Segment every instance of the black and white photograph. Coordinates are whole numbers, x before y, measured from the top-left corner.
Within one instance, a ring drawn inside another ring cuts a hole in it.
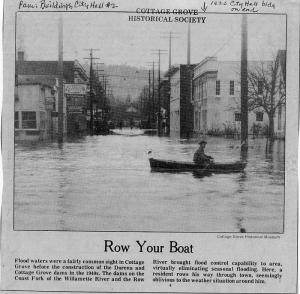
[[[14,118],[14,167],[13,230],[18,231],[130,232],[185,233],[243,233],[282,234],[285,230],[285,178],[287,18],[285,14],[207,13],[193,15],[182,10],[169,15],[139,10],[132,12],[16,12],[16,24]]]

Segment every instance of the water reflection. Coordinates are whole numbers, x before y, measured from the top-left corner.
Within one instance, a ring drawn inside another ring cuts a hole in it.
[[[193,170],[193,174],[192,172],[194,178],[198,179],[202,179],[204,177],[208,177],[212,176],[212,173],[208,171],[201,171],[195,170],[194,172]]]
[[[150,136],[127,136],[109,135],[89,137],[65,141],[60,149],[56,142],[28,144],[17,144],[15,148],[15,229],[46,230],[120,231],[223,232],[282,232],[283,226],[284,182],[284,141],[277,141],[266,149],[266,140],[260,139],[250,140],[247,154],[241,154],[239,141],[228,139],[209,137],[206,151],[218,162],[230,162],[242,159],[248,163],[244,173],[217,174],[200,171],[181,173],[151,173],[146,151],[151,150],[154,158],[184,161],[191,161],[198,146],[196,138],[181,141],[177,138]]]
[[[246,172],[241,172],[237,180],[238,182],[238,188],[236,192],[238,195],[242,195],[237,203],[238,207],[236,219],[237,223],[236,225],[239,232],[244,233],[246,232],[245,224],[245,220],[244,216],[246,215],[245,210],[244,208],[248,205],[246,196],[244,195],[245,189],[245,183],[247,180]],[[243,160],[246,160],[248,151],[243,150],[242,152],[241,150]]]
[[[62,164],[65,159],[65,153],[63,149],[63,143],[58,143],[59,152],[58,157],[58,165],[57,169],[59,176],[58,191],[59,193],[57,199],[57,209],[58,225],[62,230],[66,230],[68,229],[66,225],[65,217],[67,213],[68,209],[68,204],[66,203],[65,194],[65,188],[66,188],[68,184],[68,180],[65,174],[64,169],[64,165]]]

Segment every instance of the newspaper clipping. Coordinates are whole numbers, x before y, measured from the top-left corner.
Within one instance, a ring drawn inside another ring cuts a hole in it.
[[[2,124],[2,147],[4,178],[1,248],[1,290],[17,292],[139,293],[297,293],[297,234],[298,230],[297,169],[299,83],[299,1],[257,0],[111,0],[7,0],[4,4],[4,86]]]

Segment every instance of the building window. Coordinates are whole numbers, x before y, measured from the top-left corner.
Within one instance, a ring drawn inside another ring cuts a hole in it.
[[[232,79],[230,82],[230,92],[229,90],[230,94],[230,95],[234,95],[234,82]]]
[[[258,94],[261,95],[263,94],[263,81],[259,80],[258,83]]]
[[[256,121],[261,121],[259,122],[263,121],[263,112],[257,112],[256,115]]]
[[[220,80],[217,80],[216,83],[216,95],[220,95]]]
[[[241,121],[241,113],[236,112],[235,115],[235,121]]]
[[[15,129],[19,129],[20,128],[19,125],[19,112],[16,111],[15,114],[14,121],[14,125]]]
[[[26,112],[22,112],[22,128],[25,129],[36,129],[37,127],[36,116],[36,112],[30,111],[24,111]]]

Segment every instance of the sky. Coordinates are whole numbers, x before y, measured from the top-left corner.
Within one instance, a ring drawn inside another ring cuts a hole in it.
[[[171,31],[176,34],[177,38],[172,40],[172,64],[184,64],[187,60],[187,34],[188,24],[182,23],[128,22],[128,13],[101,13],[97,12],[81,13],[63,13],[64,33],[64,60],[72,60],[76,59],[83,63],[87,61],[83,58],[90,56],[86,49],[92,48],[99,49],[93,56],[100,58],[97,62],[116,65],[121,64],[145,68],[149,67],[148,62],[157,61],[158,57],[151,51],[158,49],[168,50],[168,39],[162,37]],[[191,24],[191,63],[198,63],[207,56],[215,56],[220,60],[239,60],[241,43],[241,15],[206,14],[206,24]],[[18,13],[17,20],[17,48],[25,51],[25,59],[30,60],[56,60],[58,55],[58,13],[27,13]],[[248,60],[269,60],[274,57],[278,49],[285,49],[286,34],[285,29],[285,16],[277,15],[248,15]],[[161,70],[168,70],[168,54],[161,55]]]

